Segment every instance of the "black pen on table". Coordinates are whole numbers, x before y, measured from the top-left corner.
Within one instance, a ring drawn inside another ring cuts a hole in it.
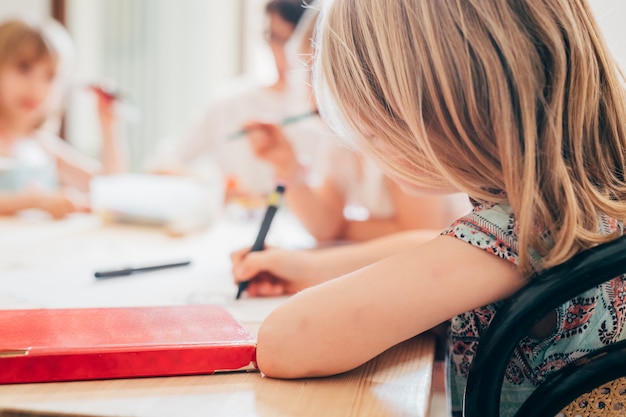
[[[190,260],[183,261],[174,263],[162,264],[135,268],[131,268],[131,267],[114,270],[96,271],[94,274],[95,277],[100,279],[107,278],[119,277],[124,276],[128,276],[135,273],[148,272],[163,269],[186,266],[192,262]]]
[[[268,205],[259,231],[255,241],[250,251],[250,252],[261,251],[264,249],[265,243],[265,239],[275,214],[279,206],[281,197],[285,190],[285,186],[279,183],[273,193],[268,196]],[[238,291],[235,299],[239,299],[248,286],[250,281],[243,281],[238,284]]]

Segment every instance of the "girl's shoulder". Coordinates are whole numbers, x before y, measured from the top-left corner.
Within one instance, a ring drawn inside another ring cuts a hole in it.
[[[60,141],[64,140],[57,134],[49,130],[43,129],[38,129],[40,130],[33,131],[31,135],[29,135],[28,139],[35,141],[45,146],[46,143]]]
[[[472,211],[458,219],[442,232],[442,235],[454,237],[485,250],[514,264],[518,264],[518,248],[517,244],[518,226],[514,214],[510,205],[501,203],[481,203],[473,201],[474,207]]]
[[[52,132],[45,130],[38,130],[31,135],[28,140],[40,147],[49,154],[54,156],[59,151],[60,147],[61,149],[70,146],[67,142],[56,134]]]
[[[442,232],[442,235],[451,236],[483,249],[517,265],[518,261],[518,241],[519,227],[514,212],[509,204],[480,202],[472,201],[473,207],[472,211],[458,219]],[[625,234],[624,223],[619,220],[609,217],[603,214],[599,214],[599,234]],[[536,268],[541,262],[541,258],[536,252],[530,251],[531,261]],[[545,239],[550,239],[549,234],[537,227],[537,232]]]
[[[38,135],[33,135],[19,139],[14,144],[7,161],[6,169],[0,170],[0,189],[4,190],[19,191],[35,188],[43,190],[52,190],[56,188],[57,184],[57,169],[55,159],[51,153],[42,142]]]
[[[50,132],[44,131],[34,131],[29,135],[21,138],[15,142],[13,147],[14,155],[19,155],[21,156],[31,154],[45,154],[49,156],[51,152],[51,148],[55,142],[63,140]]]

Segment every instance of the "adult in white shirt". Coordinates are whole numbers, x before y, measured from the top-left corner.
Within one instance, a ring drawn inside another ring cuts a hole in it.
[[[311,235],[320,241],[346,240],[353,241],[362,241],[412,229],[443,229],[453,220],[471,208],[466,195],[409,195],[398,184],[387,178],[373,162],[339,145],[326,125],[317,117],[308,121],[310,127],[307,133],[317,135],[311,140],[319,145],[318,152],[323,155],[311,164],[303,163],[296,140],[300,138],[290,132],[289,128],[260,120],[252,120],[244,126],[248,132],[248,140],[255,155],[273,166],[276,180],[287,184],[285,195],[287,204]],[[317,13],[317,8],[311,8],[299,26],[292,42],[300,46],[296,54],[302,62],[311,56],[311,39]]]
[[[226,96],[216,97],[197,119],[184,135],[177,140],[162,143],[155,154],[148,162],[148,170],[166,173],[180,173],[200,171],[212,162],[218,167],[222,176],[230,180],[231,185],[237,184],[233,194],[265,195],[274,189],[276,185],[273,166],[255,156],[245,136],[237,134],[248,121],[261,119],[276,122],[310,112],[311,105],[304,82],[290,82],[291,71],[285,48],[305,10],[301,0],[271,0],[266,6],[267,25],[266,38],[274,58],[277,76],[272,85],[245,85],[230,91]],[[319,165],[317,161],[323,159],[324,149],[323,137],[320,133],[318,125],[310,120],[303,120],[284,128],[300,162],[306,165]]]

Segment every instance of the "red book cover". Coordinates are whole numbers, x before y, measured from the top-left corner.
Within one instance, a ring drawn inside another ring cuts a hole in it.
[[[209,374],[219,371],[250,370],[255,368],[256,339],[222,307],[217,305],[193,305],[186,306],[64,309],[0,310],[0,383],[22,383],[180,375]]]

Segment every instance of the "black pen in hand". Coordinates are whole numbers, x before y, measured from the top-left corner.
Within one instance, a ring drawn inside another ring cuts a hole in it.
[[[250,252],[261,251],[264,249],[265,243],[265,239],[275,214],[279,206],[280,199],[285,190],[284,185],[278,185],[273,193],[268,198],[268,206],[265,214],[258,234]],[[243,281],[238,284],[238,291],[235,299],[239,299],[248,286],[250,281]]]

